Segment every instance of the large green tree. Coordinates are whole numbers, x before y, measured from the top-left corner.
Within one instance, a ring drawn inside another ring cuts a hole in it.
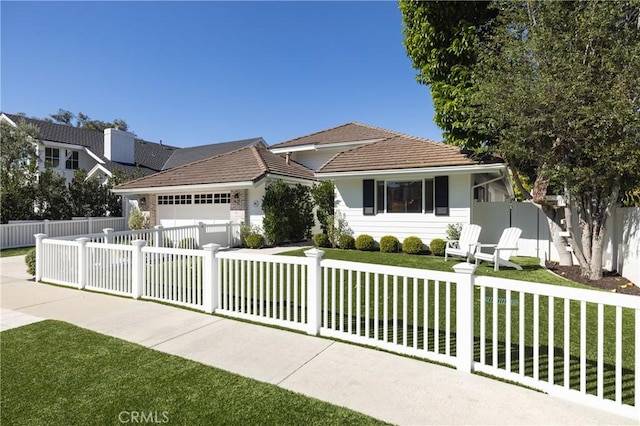
[[[35,142],[38,136],[38,129],[21,121],[15,127],[3,121],[0,124],[0,223],[6,223],[10,220],[21,219],[31,219],[33,215],[33,195],[36,191],[36,183],[38,167],[38,156]]]
[[[487,141],[487,135],[482,133],[472,120],[466,107],[469,98],[474,90],[472,71],[477,59],[479,43],[486,38],[497,12],[487,2],[425,1],[412,0],[399,2],[403,18],[404,47],[418,72],[416,77],[418,82],[429,87],[435,111],[434,121],[443,131],[445,142],[467,148],[476,148]]]
[[[567,203],[564,213],[570,235],[568,241],[585,275],[597,280],[602,274],[601,261],[607,219],[621,194],[639,187],[640,141],[640,22],[638,1],[581,1],[559,2],[527,1],[498,1],[492,5],[498,13],[489,26],[491,30],[478,42],[476,62],[471,68],[472,82],[469,95],[461,98],[461,107],[478,133],[489,136],[481,145],[507,158],[517,186],[522,175],[533,182],[533,192],[521,191],[541,207],[554,224],[558,222],[558,210],[547,203],[545,196],[550,193],[562,193]]]

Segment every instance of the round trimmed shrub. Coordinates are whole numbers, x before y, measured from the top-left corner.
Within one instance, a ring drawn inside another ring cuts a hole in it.
[[[27,273],[30,275],[35,275],[36,269],[36,252],[35,248],[30,249],[25,256],[25,262],[27,266]]]
[[[188,237],[183,239],[178,243],[178,244],[176,248],[183,249],[197,249],[198,245],[196,239],[192,237]]]
[[[339,246],[341,249],[350,250],[355,249],[355,239],[350,235],[341,235],[339,239]]]
[[[396,237],[388,235],[382,237],[380,241],[380,251],[387,253],[397,253],[399,250],[399,241]]]
[[[246,247],[253,249],[258,249],[262,248],[265,244],[265,239],[261,234],[257,233],[249,233],[245,238],[245,243]]]
[[[331,246],[329,239],[327,235],[323,233],[318,233],[320,234],[315,234],[313,237],[314,245],[317,247],[322,247],[326,248]]]
[[[442,239],[438,238],[431,240],[430,247],[430,249],[433,254],[437,256],[443,256],[445,253],[446,241]]]
[[[355,241],[355,248],[362,251],[371,251],[373,250],[375,246],[375,242],[373,238],[369,235],[365,234],[361,234],[363,235],[358,236],[356,240]]]
[[[419,237],[415,236],[410,236],[405,238],[402,244],[402,252],[409,254],[416,254],[420,253],[423,249],[423,242]]]

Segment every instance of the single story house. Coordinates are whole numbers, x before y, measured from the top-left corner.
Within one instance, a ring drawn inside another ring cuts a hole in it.
[[[378,240],[385,235],[392,235],[401,240],[408,236],[418,235],[426,244],[434,238],[445,238],[447,225],[457,223],[470,223],[474,202],[499,201],[514,198],[506,165],[497,159],[477,159],[453,146],[359,123],[349,123],[271,146],[271,151],[291,158],[313,169],[318,180],[332,180],[336,188],[336,212],[345,218],[354,235],[368,234]]]
[[[148,211],[151,224],[169,226],[202,222],[211,223],[229,221],[260,226],[263,218],[261,202],[267,184],[277,179],[310,185],[319,180],[332,180],[336,187],[336,212],[345,218],[354,235],[369,234],[377,240],[384,235],[393,235],[401,239],[416,234],[426,243],[437,237],[444,237],[448,223],[470,223],[474,202],[499,201],[513,197],[506,165],[495,159],[476,159],[456,147],[359,123],[349,123],[271,146],[260,144],[211,157],[129,182],[117,187],[114,192],[130,197],[139,197],[143,209]]]

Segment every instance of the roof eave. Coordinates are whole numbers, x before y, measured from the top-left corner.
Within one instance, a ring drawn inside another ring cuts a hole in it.
[[[128,194],[164,193],[181,192],[187,192],[213,190],[236,189],[249,189],[255,186],[254,181],[241,181],[237,182],[231,182],[189,185],[179,185],[150,187],[128,188],[113,188],[112,192],[125,195]]]
[[[388,175],[406,175],[432,173],[440,174],[444,173],[449,175],[474,173],[479,172],[498,172],[507,168],[505,164],[495,163],[497,164],[487,164],[465,165],[449,166],[427,167],[419,168],[397,169],[368,170],[360,171],[326,172],[316,172],[315,175],[318,179],[328,179],[349,178],[365,176]]]

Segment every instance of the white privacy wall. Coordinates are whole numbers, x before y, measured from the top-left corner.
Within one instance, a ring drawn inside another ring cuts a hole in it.
[[[344,215],[355,237],[362,234],[371,235],[378,243],[382,236],[389,235],[396,236],[400,241],[409,236],[419,236],[426,245],[434,238],[445,238],[447,225],[454,223],[469,223],[470,219],[471,185],[471,175],[451,175],[449,179],[449,216],[436,216],[431,213],[385,213],[369,216],[363,215],[363,188],[362,179],[341,179],[335,181],[336,189],[336,211]],[[416,180],[426,178],[426,176],[415,177]]]

